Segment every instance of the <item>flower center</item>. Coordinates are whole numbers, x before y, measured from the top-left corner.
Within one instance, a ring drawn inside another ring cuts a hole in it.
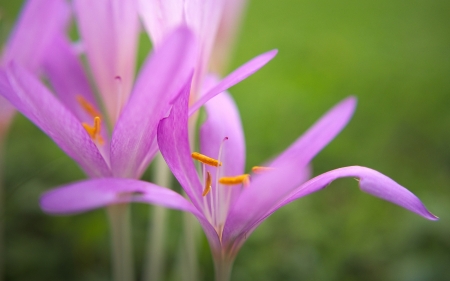
[[[250,174],[245,174],[232,176],[224,175],[225,168],[223,167],[228,163],[223,163],[221,160],[222,148],[223,142],[218,152],[218,159],[212,158],[194,151],[190,156],[201,163],[201,178],[203,178],[204,188],[202,193],[203,201],[203,211],[207,220],[214,226],[220,238],[223,230],[231,203],[238,190],[234,189],[240,187],[238,186],[247,187],[250,185]],[[260,173],[273,169],[269,167],[264,167],[256,166],[252,168],[252,173]]]

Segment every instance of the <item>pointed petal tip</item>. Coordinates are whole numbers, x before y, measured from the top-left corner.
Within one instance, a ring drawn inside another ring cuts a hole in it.
[[[279,52],[278,49],[274,49],[272,50],[265,53],[265,54],[271,57],[271,58],[275,57],[278,53]]]
[[[349,108],[347,109],[353,113],[351,114],[353,114],[356,108],[357,104],[357,97],[352,95],[343,100],[337,105],[342,107]]]
[[[364,167],[354,166],[356,167],[348,167],[361,174],[357,177],[360,179],[359,184],[360,189],[365,192],[372,195],[398,205],[429,220],[438,220],[439,218],[430,212],[416,195],[390,178],[377,171]]]
[[[259,55],[250,61],[248,62],[252,62],[252,61],[256,62],[260,65],[258,69],[262,67],[273,59],[278,53],[278,49],[275,49],[268,51]]]

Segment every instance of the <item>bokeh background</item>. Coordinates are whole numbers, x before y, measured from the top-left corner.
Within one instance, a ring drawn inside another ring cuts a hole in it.
[[[280,49],[278,56],[258,73],[231,89],[240,109],[247,141],[249,167],[258,164],[282,151],[332,106],[349,95],[358,96],[358,108],[351,122],[336,139],[315,158],[312,164],[314,175],[342,166],[359,165],[373,168],[393,178],[419,196],[429,209],[441,218],[438,222],[431,222],[398,207],[360,192],[355,181],[351,179],[338,180],[322,191],[297,201],[275,213],[251,235],[236,260],[231,280],[450,280],[450,82],[450,2],[446,0],[381,0],[377,1],[333,0],[257,0],[249,2],[230,70],[258,54],[274,48]],[[6,210],[3,219],[6,226],[6,280],[110,280],[109,236],[105,212],[100,210],[69,217],[53,217],[43,214],[38,207],[38,195],[54,186],[83,178],[80,169],[31,123],[17,114],[6,142],[5,165]],[[167,280],[180,280],[178,265],[181,214],[172,210],[166,262]],[[136,271],[141,272],[149,206],[135,204],[132,208]],[[4,42],[23,1],[1,0],[0,42]],[[213,280],[213,268],[206,240],[202,235],[199,239],[200,274],[202,280]],[[149,47],[148,39],[143,34],[140,58],[144,58]],[[151,170],[144,177],[151,180]]]

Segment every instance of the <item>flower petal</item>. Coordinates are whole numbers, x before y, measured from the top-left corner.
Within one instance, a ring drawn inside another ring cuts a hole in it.
[[[137,43],[139,31],[139,24],[135,1],[107,0],[74,0],[75,11],[79,24],[79,28],[88,59],[99,90],[112,123],[115,123],[119,115],[121,108],[128,99],[133,85],[136,57]],[[115,77],[121,77],[122,84],[119,88],[115,82]]]
[[[283,206],[295,200],[325,188],[333,181],[339,178],[348,177],[353,177],[358,179],[360,189],[367,193],[398,205],[427,219],[432,220],[437,220],[438,218],[426,209],[422,202],[411,192],[393,180],[377,171],[365,167],[355,166],[351,166],[330,171],[316,177],[299,186],[288,196],[280,202],[271,208],[265,214],[261,213],[261,217],[252,222],[247,221],[246,226],[234,223],[233,230],[234,235],[250,234],[260,223],[278,209]],[[245,239],[242,236],[237,239]]]
[[[260,55],[254,58],[237,69],[231,73],[220,82],[216,86],[211,89],[192,105],[189,110],[189,115],[192,115],[196,111],[204,104],[209,100],[218,94],[225,91],[248,77],[253,74],[262,67],[275,57],[278,51],[277,50],[273,50],[266,53]]]
[[[203,188],[201,184],[191,156],[191,151],[189,143],[188,130],[188,116],[187,116],[190,88],[186,87],[183,93],[176,100],[168,117],[160,121],[157,133],[157,138],[160,151],[170,169],[194,205],[200,210],[202,210],[201,196]]]
[[[93,177],[106,176],[110,176],[110,170],[93,142],[77,118],[68,110],[34,77],[25,70],[16,64],[12,63],[7,69],[6,76],[8,80],[0,79],[0,93],[23,114],[44,131],[47,135],[53,139],[58,146],[81,166],[87,174]],[[5,75],[4,71],[0,77]]]
[[[315,177],[293,191],[292,195],[291,195],[281,203],[283,205],[314,192],[322,189],[329,185],[333,181],[338,178],[347,177],[354,177],[359,179],[359,185],[361,190],[367,193],[400,206],[425,218],[431,220],[437,220],[438,218],[426,209],[422,202],[411,192],[390,178],[377,171],[365,167],[355,166],[347,167],[336,169]]]
[[[192,213],[199,219],[212,246],[216,247],[220,247],[220,243],[217,234],[201,213],[185,198],[179,194],[167,188],[163,187],[147,182],[132,179],[112,178],[102,178],[82,181],[62,186],[46,192],[41,196],[40,203],[41,209],[45,212],[54,215],[64,215],[75,214],[84,212],[114,204],[120,204],[132,202],[138,202],[152,204]]]
[[[108,178],[95,179],[82,181],[66,185],[49,191],[43,194],[40,201],[40,205],[44,212],[52,214],[71,214],[83,212],[113,204],[133,202],[142,202],[159,205],[165,207],[186,211],[196,214],[198,212],[191,203],[179,194],[167,188],[161,187],[148,182],[130,179]]]
[[[42,61],[42,57],[47,47],[56,34],[64,31],[69,19],[69,9],[64,0],[34,0],[27,2],[22,11],[15,27],[10,37],[7,42],[0,64],[5,65],[13,60],[29,70],[33,72],[37,71]]]
[[[172,101],[180,92],[183,86],[190,81],[194,61],[195,43],[192,33],[187,29],[182,27],[176,30],[167,40],[160,49],[156,50],[146,63],[141,73],[131,96],[118,121],[113,133],[111,147],[111,164],[114,175],[122,177],[138,177],[148,164],[147,154],[151,151],[152,144],[155,140],[157,126],[159,121],[168,113]]]

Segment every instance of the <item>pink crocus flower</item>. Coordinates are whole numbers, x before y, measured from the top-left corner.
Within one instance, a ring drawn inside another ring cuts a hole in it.
[[[348,177],[357,178],[362,191],[401,206],[430,220],[438,219],[430,213],[415,195],[388,177],[374,170],[364,167],[355,166],[336,169],[315,177],[309,180],[308,165],[315,155],[323,149],[345,126],[353,114],[356,104],[356,99],[352,97],[345,99],[329,111],[285,151],[268,163],[261,166],[255,166],[252,170],[251,176],[244,171],[245,153],[245,143],[238,111],[230,95],[224,92],[206,104],[207,119],[200,129],[200,156],[191,151],[186,128],[188,112],[186,97],[181,96],[175,105],[169,117],[161,121],[158,130],[158,141],[161,152],[171,170],[185,191],[198,213],[197,217],[201,223],[210,244],[216,265],[216,270],[224,274],[232,263],[241,246],[258,225],[279,208],[295,200],[326,187],[337,178]],[[200,169],[196,169],[191,157],[201,161]]]
[[[171,103],[191,76],[194,61],[192,57],[195,52],[195,43],[192,33],[184,27],[176,31],[163,43],[163,47],[150,56],[144,65],[129,98],[113,128],[112,134],[109,134],[103,122],[104,114],[96,102],[85,75],[78,62],[71,52],[68,43],[62,37],[55,41],[62,48],[54,48],[54,57],[64,63],[57,64],[50,61],[46,66],[57,94],[55,95],[33,76],[17,64],[13,63],[0,73],[0,93],[17,109],[54,140],[63,151],[77,162],[89,177],[121,177],[138,178],[146,167],[157,149],[155,142],[156,127],[160,119],[165,116],[171,107]],[[63,76],[70,72],[70,77]]]
[[[429,212],[417,197],[405,188],[386,176],[369,168],[357,166],[345,167],[330,171],[308,180],[308,165],[314,156],[338,134],[351,118],[357,101],[352,97],[346,99],[334,107],[286,150],[267,164],[254,167],[251,176],[244,173],[245,149],[243,132],[238,112],[232,98],[224,92],[206,104],[207,119],[200,129],[200,153],[191,150],[188,134],[189,100],[190,85],[187,83],[182,93],[174,104],[169,116],[161,121],[158,128],[158,143],[162,154],[168,165],[188,196],[188,200],[173,191],[147,182],[127,179],[99,179],[75,183],[47,192],[41,199],[41,206],[46,212],[58,214],[76,213],[120,202],[145,202],[190,212],[197,217],[204,230],[214,257],[218,280],[226,280],[234,260],[241,246],[256,227],[279,208],[295,200],[324,188],[337,178],[348,177],[357,178],[361,190],[372,195],[391,202],[431,220],[437,220],[436,216]],[[201,163],[198,170],[195,164],[198,159]]]
[[[73,45],[67,37],[63,27],[43,38],[49,43],[46,49],[42,48],[42,71],[48,79],[53,88],[57,98],[16,63],[3,73],[4,88],[0,94],[9,99],[12,104],[41,128],[71,157],[75,160],[90,177],[118,177],[139,178],[157,151],[157,144],[155,139],[157,122],[168,112],[172,100],[178,93],[176,88],[188,80],[187,76],[196,66],[197,45],[190,31],[185,28],[178,29],[177,35],[170,40],[161,38],[157,50],[162,49],[147,62],[133,88],[137,37],[139,30],[137,9],[133,1],[103,0],[93,2],[86,0],[74,0],[73,5],[81,37],[81,50],[85,52],[94,77],[94,85],[98,88],[100,100],[96,98],[87,74]],[[249,76],[273,58],[277,51],[271,51],[252,60],[229,75],[205,96],[209,98],[230,87]],[[62,128],[55,133],[55,129],[68,120],[79,124],[76,129]],[[50,0],[56,5],[68,13],[67,3],[61,0]],[[39,119],[44,113],[37,115],[30,113],[36,109],[54,117]],[[56,121],[58,114],[70,115],[60,122]],[[207,99],[193,104],[193,110],[200,107]],[[35,91],[30,85],[36,85]],[[48,102],[52,106],[43,106]]]

